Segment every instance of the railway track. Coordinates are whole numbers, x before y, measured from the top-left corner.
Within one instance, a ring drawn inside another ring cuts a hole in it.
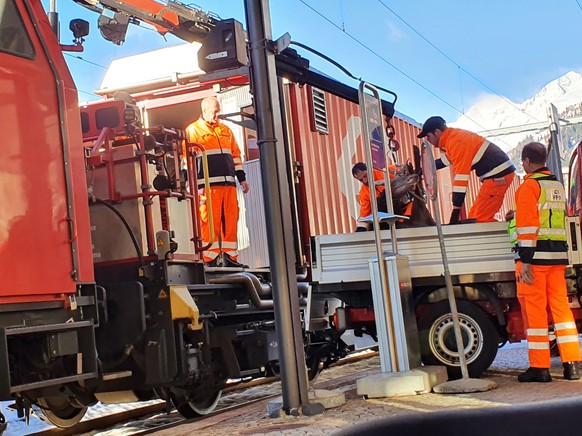
[[[223,395],[215,411],[207,415],[189,419],[185,419],[174,410],[172,405],[163,401],[138,407],[132,409],[109,414],[82,421],[70,429],[62,429],[54,427],[34,433],[29,433],[29,436],[76,435],[88,433],[95,434],[96,431],[121,427],[124,423],[129,425],[123,429],[125,434],[143,435],[178,426],[185,423],[192,423],[219,416],[254,403],[279,396],[281,392],[278,383],[279,377],[268,377],[249,381],[235,382],[223,389]],[[377,355],[377,351],[369,351],[371,350],[348,356],[331,365],[329,369],[361,361]],[[241,391],[251,391],[254,387],[266,392],[247,395],[251,399],[241,400],[242,395],[236,395]],[[269,384],[273,385],[272,389],[265,391],[264,387]],[[135,432],[129,424],[135,422]]]

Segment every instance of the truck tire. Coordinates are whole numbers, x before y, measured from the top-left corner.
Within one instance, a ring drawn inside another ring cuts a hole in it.
[[[426,365],[446,365],[450,380],[457,379],[462,377],[452,319],[448,300],[430,305],[422,317],[418,320],[419,336],[422,362]],[[470,377],[480,377],[485,370],[490,366],[496,355],[500,338],[496,328],[489,316],[477,305],[466,300],[457,300],[457,305],[467,364]]]

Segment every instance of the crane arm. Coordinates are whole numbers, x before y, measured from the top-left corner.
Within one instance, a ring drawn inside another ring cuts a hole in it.
[[[151,25],[162,35],[169,33],[188,42],[202,41],[221,18],[210,12],[204,12],[200,7],[187,5],[175,0],[160,1],[152,0],[73,0],[77,3],[99,14],[98,26],[104,38],[118,45],[123,44],[128,24],[138,24],[142,21]]]

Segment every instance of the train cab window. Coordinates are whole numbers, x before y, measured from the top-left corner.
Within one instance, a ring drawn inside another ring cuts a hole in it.
[[[107,127],[114,128],[122,128],[123,126],[119,112],[119,109],[116,107],[107,107],[109,108],[100,109],[95,112],[96,123],[96,127],[100,130]]]
[[[84,134],[90,131],[90,121],[89,114],[86,112],[81,112],[81,119],[82,133]]]
[[[35,51],[33,45],[25,27],[24,22],[17,8],[14,0],[0,0],[0,51],[32,59],[35,57]]]

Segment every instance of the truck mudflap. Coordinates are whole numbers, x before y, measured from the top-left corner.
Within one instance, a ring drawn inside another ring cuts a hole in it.
[[[83,321],[35,326],[31,326],[0,329],[0,396],[3,400],[10,399],[13,394],[25,391],[42,389],[74,382],[81,383],[98,377],[97,360],[95,343],[94,326],[91,321]],[[10,377],[11,373],[20,373],[20,379],[16,380]],[[21,365],[20,372],[13,371],[12,365]],[[32,345],[36,346],[33,354],[25,350]],[[58,362],[66,359],[72,364],[63,365]],[[28,368],[21,368],[24,364]]]

